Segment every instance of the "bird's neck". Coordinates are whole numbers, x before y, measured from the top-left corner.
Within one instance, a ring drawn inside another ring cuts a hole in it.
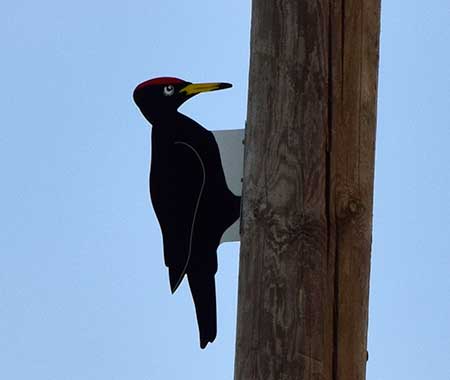
[[[185,129],[190,127],[199,126],[196,122],[187,116],[177,111],[166,114],[162,114],[158,116],[153,117],[152,120],[148,119],[152,126],[156,128],[163,128],[169,130],[174,130],[182,128]]]
[[[155,112],[146,116],[147,120],[151,123],[153,127],[160,128],[173,128],[178,123],[181,116],[183,116],[177,111],[170,112]]]

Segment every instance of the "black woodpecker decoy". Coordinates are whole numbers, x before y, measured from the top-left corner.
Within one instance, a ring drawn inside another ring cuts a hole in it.
[[[186,274],[195,306],[200,338],[200,347],[205,348],[208,343],[214,341],[217,330],[215,276],[217,269],[217,249],[224,231],[238,219],[240,214],[240,197],[233,194],[227,186],[217,143],[212,133],[190,118],[178,112],[178,108],[187,100],[199,93],[229,88],[232,84],[224,83],[209,83],[195,84],[171,77],[150,79],[138,85],[134,91],[133,96],[135,102],[144,116],[152,125],[152,147],[150,175],[150,193],[153,206],[162,231],[165,264],[168,268],[171,291],[174,293]]]

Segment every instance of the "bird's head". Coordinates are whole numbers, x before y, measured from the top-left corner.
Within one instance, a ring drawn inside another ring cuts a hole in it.
[[[133,94],[133,99],[143,114],[150,123],[168,117],[178,109],[185,101],[198,94],[204,92],[219,90],[231,87],[232,85],[228,83],[200,83],[196,84],[172,77],[161,77],[145,81],[137,86]]]

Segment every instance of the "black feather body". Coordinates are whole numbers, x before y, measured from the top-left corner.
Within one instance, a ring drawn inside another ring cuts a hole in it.
[[[169,270],[170,285],[173,292],[177,289],[186,274],[196,309],[200,335],[200,344],[202,349],[216,338],[216,310],[215,275],[217,271],[217,249],[224,231],[239,218],[240,208],[240,197],[233,194],[227,186],[218,147],[213,134],[193,120],[177,111],[162,119],[152,121],[152,154],[150,174],[150,188],[151,200],[162,231],[165,263]]]

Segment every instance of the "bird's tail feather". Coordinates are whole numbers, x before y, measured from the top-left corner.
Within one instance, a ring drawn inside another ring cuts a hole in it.
[[[214,274],[206,274],[188,273],[188,279],[195,307],[200,337],[200,348],[205,348],[208,343],[215,340],[217,332],[216,299],[215,283]]]

